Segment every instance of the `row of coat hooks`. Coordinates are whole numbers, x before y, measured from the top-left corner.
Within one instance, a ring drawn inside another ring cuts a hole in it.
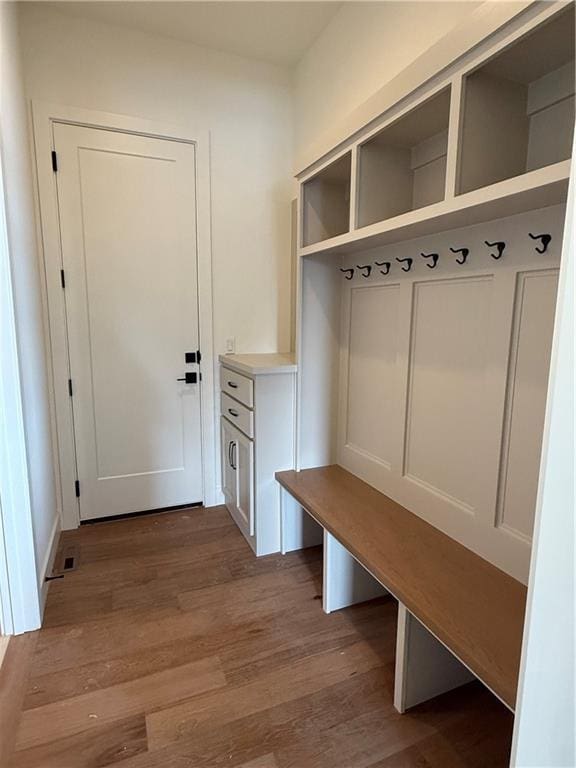
[[[529,237],[539,242],[535,247],[536,252],[540,254],[546,253],[553,237],[548,233],[538,234],[528,233]],[[490,248],[490,256],[497,261],[503,257],[507,245],[506,241],[496,241],[492,242],[485,240],[484,244]],[[372,263],[365,265],[356,265],[356,268],[341,268],[340,272],[344,273],[345,279],[350,280],[354,277],[355,269],[358,269],[364,278],[370,277],[373,267]],[[470,253],[470,249],[466,247],[456,248],[449,247],[451,252],[458,255],[455,260],[458,265],[464,265]],[[421,252],[420,256],[426,260],[426,266],[433,270],[439,264],[440,253],[425,253]],[[395,261],[402,265],[401,269],[405,272],[410,272],[414,262],[413,257],[400,258],[396,257]],[[378,267],[381,274],[388,275],[392,265],[391,261],[377,262],[373,264]]]

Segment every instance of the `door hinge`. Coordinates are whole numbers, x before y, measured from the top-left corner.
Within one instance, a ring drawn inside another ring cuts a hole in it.
[[[197,354],[196,352],[197,358],[197,363],[200,364],[201,360],[201,354],[200,350],[197,350]]]
[[[51,159],[53,172],[57,172],[58,171],[58,167],[57,154],[55,150],[51,150]]]
[[[61,285],[64,290],[65,287],[65,273],[63,269],[61,269],[60,272]]]
[[[73,390],[72,379],[69,379],[68,382],[68,388],[69,396],[72,397],[73,395]]]
[[[80,496],[80,484],[79,480],[76,480],[75,483],[75,494],[78,499]]]

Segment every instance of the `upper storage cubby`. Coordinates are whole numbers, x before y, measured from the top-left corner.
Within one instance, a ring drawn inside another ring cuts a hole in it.
[[[350,222],[351,152],[344,155],[323,169],[313,177],[304,183],[302,192],[303,214],[303,247],[349,232]]]
[[[460,150],[460,172],[459,193],[464,193],[547,166],[570,158],[574,126],[574,6],[570,6],[517,41],[465,77]]]
[[[445,194],[446,162],[450,105],[450,88],[446,88],[383,129],[359,147],[359,164],[357,226],[363,227],[443,200]]]

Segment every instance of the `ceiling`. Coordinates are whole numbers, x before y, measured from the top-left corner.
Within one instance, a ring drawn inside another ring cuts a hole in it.
[[[163,1],[142,2],[132,0],[128,2],[51,2],[47,4],[65,13],[157,34],[227,52],[289,66],[296,64],[340,8],[341,2],[293,2],[273,1],[269,2],[219,1],[179,2]]]

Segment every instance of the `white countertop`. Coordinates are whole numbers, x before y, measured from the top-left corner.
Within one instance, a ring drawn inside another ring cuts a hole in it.
[[[296,372],[297,368],[294,354],[265,353],[259,354],[220,355],[219,360],[222,365],[242,373],[252,375],[286,373]]]

